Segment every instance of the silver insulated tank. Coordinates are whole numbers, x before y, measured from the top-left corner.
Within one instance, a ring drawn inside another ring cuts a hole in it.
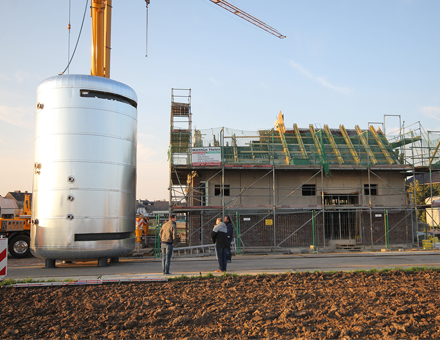
[[[61,75],[47,79],[40,84],[37,90],[37,103],[31,237],[31,251],[36,256],[48,259],[70,259],[115,258],[126,255],[134,249],[136,185],[137,107],[137,96],[133,89],[126,85],[106,78],[84,75]]]

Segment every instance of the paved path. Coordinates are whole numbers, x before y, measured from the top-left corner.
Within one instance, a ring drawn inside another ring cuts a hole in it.
[[[271,255],[242,255],[233,257],[232,263],[228,264],[228,272],[237,274],[282,273],[293,270],[302,271],[339,271],[365,269],[406,268],[418,266],[440,267],[440,251],[407,251],[403,252],[340,253]],[[68,264],[57,262],[57,268],[44,269],[44,260],[34,258],[20,259],[8,258],[8,274],[5,279],[23,279],[27,278],[48,280],[53,279],[61,281],[67,279],[92,279],[101,278],[105,279],[122,278],[142,278],[163,277],[161,270],[161,261],[152,257],[145,257],[141,258],[121,258],[120,262],[106,267],[97,267],[97,261],[79,262]],[[214,272],[217,268],[217,260],[212,256],[207,257],[185,258],[173,258],[170,269],[174,276],[184,275],[189,276],[205,275]]]

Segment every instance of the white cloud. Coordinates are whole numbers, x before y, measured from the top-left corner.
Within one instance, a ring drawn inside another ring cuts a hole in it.
[[[298,71],[310,79],[317,82],[326,87],[345,95],[351,94],[355,90],[348,88],[344,87],[336,86],[332,84],[326,79],[324,77],[316,76],[312,74],[303,66],[291,60],[290,62],[290,66],[294,69]]]
[[[155,135],[151,134],[147,134],[140,131],[138,131],[138,139],[144,139],[149,142],[152,142],[153,140],[157,139]]]
[[[217,85],[219,85],[219,82],[214,78],[209,78],[209,81],[214,84]]]
[[[0,121],[3,121],[7,123],[15,126],[20,127],[33,128],[33,121],[30,121],[29,117],[31,112],[33,113],[33,110],[30,108],[20,107],[16,107],[0,106]]]
[[[393,137],[399,136],[400,131],[401,131],[398,126],[392,126],[388,127],[387,125],[385,133],[388,139],[392,138]],[[382,130],[383,132],[383,127],[384,126],[380,125],[379,126]],[[375,126],[376,128],[377,130],[377,126]]]
[[[427,116],[435,119],[440,120],[440,107],[424,106],[425,107],[421,107],[420,110],[423,114]]]
[[[4,73],[0,73],[0,80],[3,81],[9,81],[10,79],[8,75]]]
[[[17,71],[14,75],[14,76],[18,83],[22,83],[25,79],[29,78],[30,76],[27,72],[19,71]]]
[[[143,160],[147,160],[151,158],[156,155],[157,155],[158,151],[148,146],[138,142],[137,147],[137,156],[139,161]],[[164,157],[166,157],[166,155],[164,152]]]

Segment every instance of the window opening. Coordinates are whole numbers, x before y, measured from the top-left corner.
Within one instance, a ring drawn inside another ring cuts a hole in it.
[[[377,184],[364,184],[364,195],[368,196],[370,194],[369,191],[370,186],[371,188],[371,195],[373,196],[377,195]]]
[[[353,205],[358,204],[358,195],[357,193],[355,194],[325,194],[324,197],[324,205]]]
[[[230,196],[230,185],[224,185],[224,196]],[[220,196],[221,194],[221,185],[215,185],[215,196]]]
[[[316,194],[316,185],[314,184],[305,184],[303,185],[302,186],[302,196],[315,196]]]
[[[358,204],[359,198],[359,193],[354,193],[350,194],[324,194],[324,204],[327,206],[333,206],[336,208],[332,209],[326,210],[325,215],[325,236],[326,240],[355,240],[358,235],[358,230],[356,229],[357,221],[357,212],[344,209],[337,208],[338,206],[353,205]]]

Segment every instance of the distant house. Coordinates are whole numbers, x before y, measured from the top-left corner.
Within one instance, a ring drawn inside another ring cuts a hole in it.
[[[440,196],[432,196],[434,197],[429,197],[425,199],[425,203],[428,207],[426,209],[426,222],[430,227],[439,228],[440,226]]]
[[[416,175],[415,177],[418,182],[420,186],[421,185],[438,184],[440,183],[440,171],[432,171],[430,176],[429,172],[421,173]],[[408,186],[409,185],[413,183],[414,177],[412,177],[406,180]]]
[[[22,192],[19,190],[15,191],[6,193],[8,194],[5,197],[5,198],[14,200],[17,203],[18,209],[23,209],[25,197],[25,195],[29,195],[30,201],[31,206],[32,204],[32,193],[28,193],[28,191]]]
[[[141,203],[138,201],[137,200],[136,207],[136,215],[147,216],[148,214],[146,207]]]
[[[137,214],[140,214],[144,216],[154,216],[159,214],[161,216],[168,216],[169,208],[169,202],[167,201],[162,201],[158,200],[156,201],[142,200],[138,200],[137,203]]]
[[[12,199],[8,199],[0,196],[0,217],[5,218],[12,218],[17,215],[18,215],[19,211],[18,205],[17,205],[16,201]]]

